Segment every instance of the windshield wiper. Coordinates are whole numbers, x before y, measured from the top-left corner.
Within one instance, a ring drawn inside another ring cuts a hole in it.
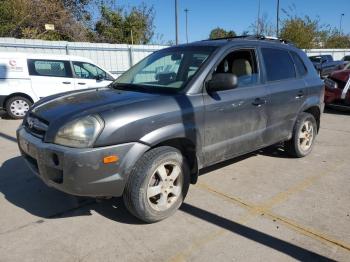
[[[149,90],[145,87],[141,85],[129,83],[112,83],[108,86],[111,88],[121,90],[139,91],[146,91]]]

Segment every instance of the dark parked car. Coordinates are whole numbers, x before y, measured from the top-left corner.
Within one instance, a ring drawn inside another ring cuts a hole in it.
[[[350,63],[350,55],[347,55],[343,57],[342,60],[343,61],[347,63]]]
[[[320,77],[323,78],[327,77],[329,75],[334,71],[342,69],[345,66],[346,62],[342,61],[334,61],[332,56],[330,55],[321,55],[317,56],[310,56],[309,58],[312,62]]]
[[[31,108],[17,132],[20,151],[32,170],[48,185],[70,194],[95,197],[122,197],[129,211],[137,217],[148,222],[158,221],[169,216],[179,208],[185,197],[190,183],[195,183],[201,168],[284,141],[286,151],[296,157],[306,156],[312,149],[320,124],[320,116],[323,109],[323,84],[305,53],[285,42],[258,37],[242,37],[229,39],[203,41],[168,48],[154,53],[127,71],[108,87],[70,92],[45,98]]]
[[[341,109],[350,109],[350,63],[342,70],[336,71],[331,74],[325,81],[326,88],[325,95],[325,101],[326,105],[334,107]]]

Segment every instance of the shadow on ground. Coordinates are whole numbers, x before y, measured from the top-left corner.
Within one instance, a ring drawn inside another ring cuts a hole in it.
[[[326,108],[325,106],[324,113],[327,114],[344,115],[349,115],[350,117],[350,107],[348,108],[334,108],[327,106]]]
[[[15,157],[5,162],[0,169],[0,191],[9,202],[19,207],[36,216],[47,219],[58,219],[66,217],[83,216],[91,215],[92,210],[111,220],[121,223],[142,225],[143,223],[128,213],[121,198],[116,198],[108,200],[104,200],[98,203],[94,199],[88,198],[70,196],[47,186],[29,170],[24,161],[21,157]],[[184,202],[180,210],[185,213],[222,228],[233,233],[254,241],[288,255],[296,259],[306,261],[332,261],[332,260],[308,250],[285,241],[222,217]],[[243,160],[257,154],[251,154],[211,167],[211,169],[217,169]],[[282,153],[279,152],[275,153],[267,153],[274,156]],[[210,172],[210,167],[202,173],[203,174]],[[42,223],[42,220],[37,221]]]
[[[4,162],[0,169],[0,191],[9,202],[19,207],[36,216],[44,218],[54,218],[70,216],[91,215],[90,210],[94,210],[107,218],[121,222],[138,224],[141,222],[128,214],[124,206],[121,198],[115,198],[108,200],[97,201],[92,198],[72,196],[47,186],[34,174],[30,170],[22,157],[18,156]],[[200,175],[204,175],[210,172],[241,161],[254,156],[261,154],[273,157],[286,157],[285,152],[279,146],[275,146],[226,161],[201,170]]]

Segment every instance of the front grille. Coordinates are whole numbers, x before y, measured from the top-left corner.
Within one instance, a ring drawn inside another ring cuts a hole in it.
[[[28,132],[37,137],[43,139],[45,136],[46,132],[48,128],[48,122],[38,117],[31,113],[26,117],[24,125],[27,131]]]

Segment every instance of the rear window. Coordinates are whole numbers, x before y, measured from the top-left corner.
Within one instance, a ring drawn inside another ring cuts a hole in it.
[[[350,56],[346,56],[342,59],[345,61],[350,61]]]
[[[294,64],[292,59],[288,51],[278,49],[266,48],[262,48],[262,53],[266,70],[267,78],[268,81],[275,81],[293,78],[295,78],[296,74]]]
[[[68,61],[50,60],[38,60],[30,59],[29,61],[28,59],[28,64],[29,74],[32,75],[40,76],[61,77],[72,77],[72,74],[69,62]]]
[[[304,63],[298,54],[294,52],[291,52],[291,54],[293,58],[295,65],[296,68],[298,72],[299,76],[303,76],[307,74],[307,69]]]
[[[320,56],[312,56],[308,58],[312,61],[310,62],[319,63],[322,61],[322,57]]]

